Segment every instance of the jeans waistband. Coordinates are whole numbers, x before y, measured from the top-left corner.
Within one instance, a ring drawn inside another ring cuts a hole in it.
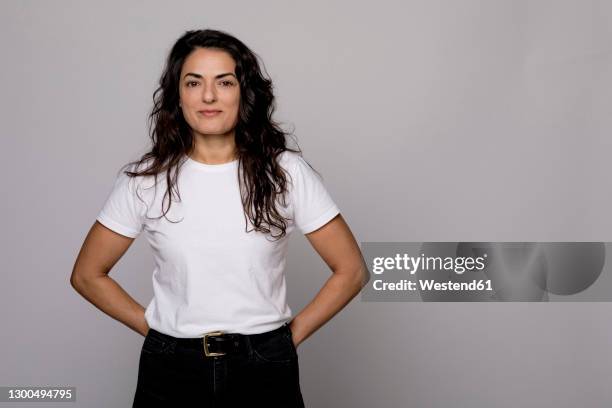
[[[183,347],[198,349],[202,349],[204,336],[189,338],[180,338],[162,333],[150,327],[146,337],[153,337],[168,343],[174,343]],[[240,343],[245,343],[247,338],[250,340],[257,342],[264,341],[268,338],[285,333],[289,330],[289,323],[285,323],[281,326],[268,332],[252,334],[229,333],[225,333],[220,337],[226,337]]]

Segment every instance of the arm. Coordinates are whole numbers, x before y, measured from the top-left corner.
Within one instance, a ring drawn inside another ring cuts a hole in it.
[[[296,347],[313,333],[326,323],[356,296],[369,280],[369,274],[357,243],[343,217],[340,214],[322,227],[310,233],[305,235],[313,247],[332,271],[333,275],[329,278],[313,300],[291,321],[290,326]]]
[[[126,292],[121,288],[117,282],[108,276],[111,269],[131,245],[134,239],[119,234],[107,228],[100,223],[96,221],[87,235],[76,260],[70,280],[71,286],[87,300],[103,312],[141,334],[145,336],[149,328],[144,318],[144,307],[139,304]]]

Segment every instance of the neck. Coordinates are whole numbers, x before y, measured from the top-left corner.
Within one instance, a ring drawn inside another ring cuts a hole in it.
[[[221,164],[230,162],[237,159],[237,155],[234,134],[233,131],[231,134],[221,135],[194,135],[194,146],[188,155],[194,160],[208,164]]]

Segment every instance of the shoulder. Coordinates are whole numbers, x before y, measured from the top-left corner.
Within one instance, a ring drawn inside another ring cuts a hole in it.
[[[284,167],[293,167],[296,163],[296,162],[301,156],[297,153],[290,151],[287,151],[287,150],[280,153],[277,158],[278,163]]]
[[[321,174],[307,162],[307,160],[299,153],[289,151],[285,151],[280,154],[278,159],[281,165],[289,175],[289,181],[292,186],[299,190],[305,190],[317,187],[321,184],[323,180]]]
[[[156,183],[155,176],[151,175],[130,175],[126,173],[139,173],[149,168],[153,161],[153,159],[149,159],[139,162],[131,162],[123,165],[120,169],[117,176],[117,182],[126,185],[131,191],[137,191],[151,188]],[[157,176],[157,182],[164,177]]]
[[[302,170],[304,166],[308,166],[305,160],[301,154],[291,151],[284,151],[280,153],[277,159],[278,163],[287,171],[292,175]]]

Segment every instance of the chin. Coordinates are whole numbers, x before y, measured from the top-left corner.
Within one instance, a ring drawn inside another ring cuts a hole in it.
[[[196,129],[198,133],[202,134],[203,135],[223,135],[229,132],[229,130],[216,128],[211,129],[209,128],[203,128],[205,129],[199,128],[201,129]]]

